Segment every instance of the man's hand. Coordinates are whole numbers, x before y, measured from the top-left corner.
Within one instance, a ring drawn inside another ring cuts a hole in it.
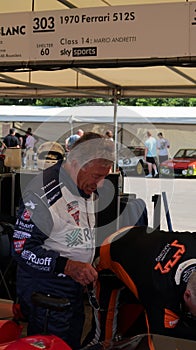
[[[69,260],[69,258],[64,269],[64,274],[68,275],[69,276],[77,282],[78,282],[84,286],[89,284],[90,283],[95,283],[98,277],[98,275],[97,271],[93,268],[91,264],[78,261]]]

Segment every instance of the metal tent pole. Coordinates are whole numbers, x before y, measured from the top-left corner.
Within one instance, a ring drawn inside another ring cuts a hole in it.
[[[115,150],[115,156],[114,167],[114,171],[115,173],[117,169],[118,159],[118,139],[117,141],[118,133],[118,127],[117,114],[117,110],[118,102],[116,94],[115,93],[114,100],[114,134]]]

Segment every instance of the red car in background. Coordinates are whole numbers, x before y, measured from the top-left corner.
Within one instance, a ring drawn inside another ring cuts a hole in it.
[[[168,160],[161,163],[159,169],[160,176],[165,177],[196,177],[196,149],[188,148],[190,149],[181,149],[175,154],[173,158]]]

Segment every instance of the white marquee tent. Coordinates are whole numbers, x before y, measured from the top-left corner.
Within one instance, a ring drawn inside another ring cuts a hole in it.
[[[0,105],[0,122],[37,122],[37,123],[41,122],[68,123],[72,122],[79,123],[113,123],[113,115],[114,105],[88,105],[73,107],[61,107],[39,106],[10,106]],[[190,107],[148,106],[123,106],[119,105],[117,109],[117,117],[119,123],[135,123],[142,124],[146,123],[153,124],[189,124],[193,125],[196,124],[196,107]]]
[[[8,131],[9,127],[14,125],[22,135],[29,125],[33,128],[35,134],[42,140],[59,140],[64,143],[65,137],[76,130],[80,127],[87,131],[104,132],[108,129],[114,130],[113,120],[114,106],[90,105],[92,106],[65,107],[31,106],[0,106],[0,124],[3,137]],[[143,144],[146,137],[146,131],[151,130],[156,137],[159,130],[162,131],[166,137],[170,140],[171,144],[170,152],[173,154],[181,147],[196,147],[195,143],[196,135],[196,107],[154,107],[118,106],[117,110],[118,128],[118,141],[127,145]]]

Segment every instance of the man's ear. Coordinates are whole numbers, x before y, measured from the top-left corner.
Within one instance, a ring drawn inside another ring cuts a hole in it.
[[[185,303],[188,304],[190,303],[191,299],[191,291],[188,289],[186,289],[184,293],[184,297],[183,295]]]

